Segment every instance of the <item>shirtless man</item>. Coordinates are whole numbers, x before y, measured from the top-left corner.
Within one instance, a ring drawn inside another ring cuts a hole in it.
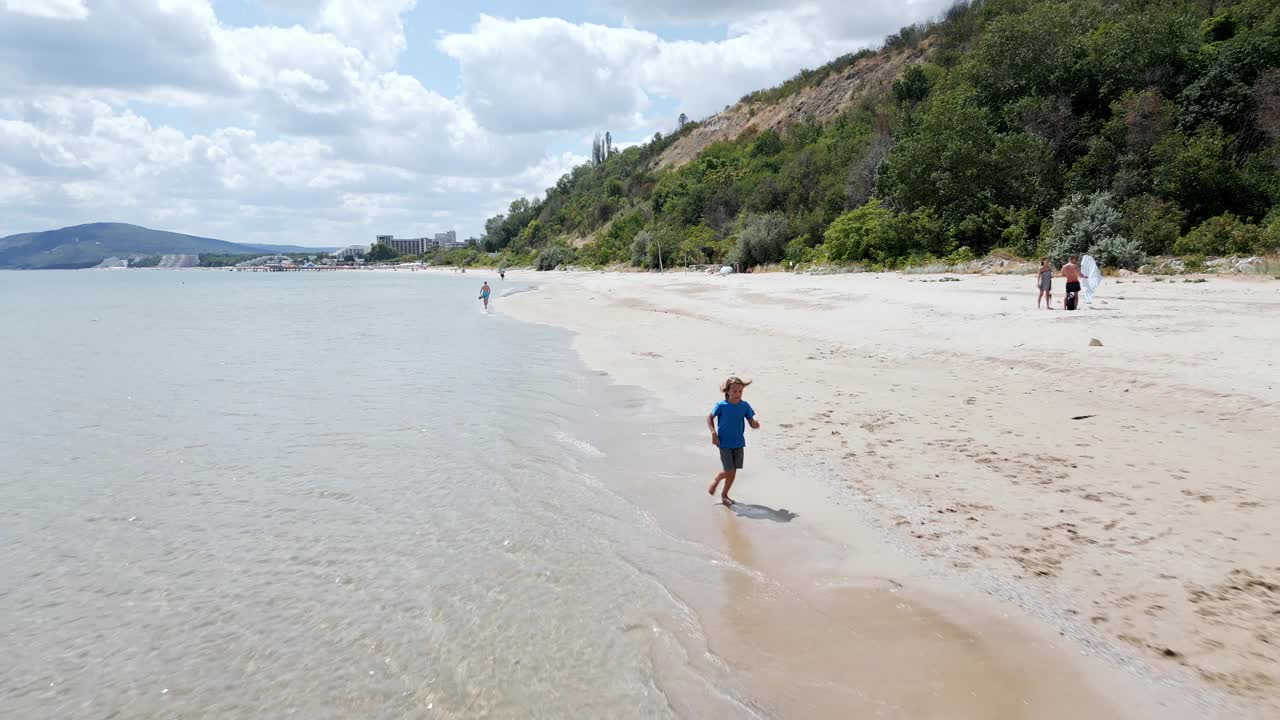
[[[1066,280],[1066,292],[1068,296],[1072,293],[1076,293],[1077,303],[1081,288],[1080,277],[1080,270],[1077,262],[1078,260],[1077,256],[1071,255],[1069,259],[1068,263],[1063,266],[1061,270],[1063,276]],[[1067,304],[1067,296],[1064,294],[1064,309],[1068,309]]]

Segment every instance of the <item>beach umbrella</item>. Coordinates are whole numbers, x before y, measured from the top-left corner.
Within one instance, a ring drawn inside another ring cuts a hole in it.
[[[1081,284],[1083,296],[1086,303],[1092,303],[1093,297],[1102,281],[1102,274],[1099,266],[1092,256],[1088,255],[1084,255],[1081,260],[1080,269],[1082,280]]]

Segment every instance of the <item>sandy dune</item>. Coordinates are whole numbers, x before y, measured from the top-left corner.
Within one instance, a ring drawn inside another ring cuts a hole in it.
[[[1280,479],[1280,282],[1269,279],[1152,280],[1146,277],[1107,279],[1096,303],[1076,312],[1036,310],[1033,276],[861,276],[549,273],[528,277],[542,288],[500,301],[504,312],[576,330],[576,346],[588,364],[656,393],[677,413],[704,416],[721,378],[732,371],[756,379],[747,396],[767,423],[752,445],[801,482],[816,484],[833,508],[823,532],[839,534],[841,517],[870,523],[906,552],[923,558],[935,575],[991,594],[1085,646],[1143,666],[1158,678],[1197,678],[1267,715],[1280,712]]]

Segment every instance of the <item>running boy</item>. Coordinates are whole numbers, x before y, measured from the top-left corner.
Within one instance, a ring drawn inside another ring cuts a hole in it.
[[[751,406],[742,399],[744,388],[751,383],[736,376],[731,376],[719,386],[725,398],[716,404],[707,418],[707,425],[711,432],[712,444],[719,448],[722,470],[715,478],[708,491],[713,497],[722,479],[725,483],[721,496],[722,502],[727,507],[735,503],[728,495],[738,470],[742,469],[744,462],[745,437],[745,424],[749,424],[753,429],[759,429],[760,425]]]

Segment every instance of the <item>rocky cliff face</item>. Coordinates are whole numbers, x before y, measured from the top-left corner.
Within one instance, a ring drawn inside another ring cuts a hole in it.
[[[872,103],[889,91],[893,83],[909,65],[920,62],[931,44],[926,42],[916,47],[889,53],[881,53],[862,59],[850,66],[829,76],[817,85],[805,88],[774,103],[740,102],[725,111],[709,117],[698,127],[667,149],[657,160],[657,168],[677,167],[695,159],[707,147],[715,142],[732,141],[745,133],[757,133],[771,128],[780,133],[809,115],[821,123],[829,122],[844,111],[861,103]]]

